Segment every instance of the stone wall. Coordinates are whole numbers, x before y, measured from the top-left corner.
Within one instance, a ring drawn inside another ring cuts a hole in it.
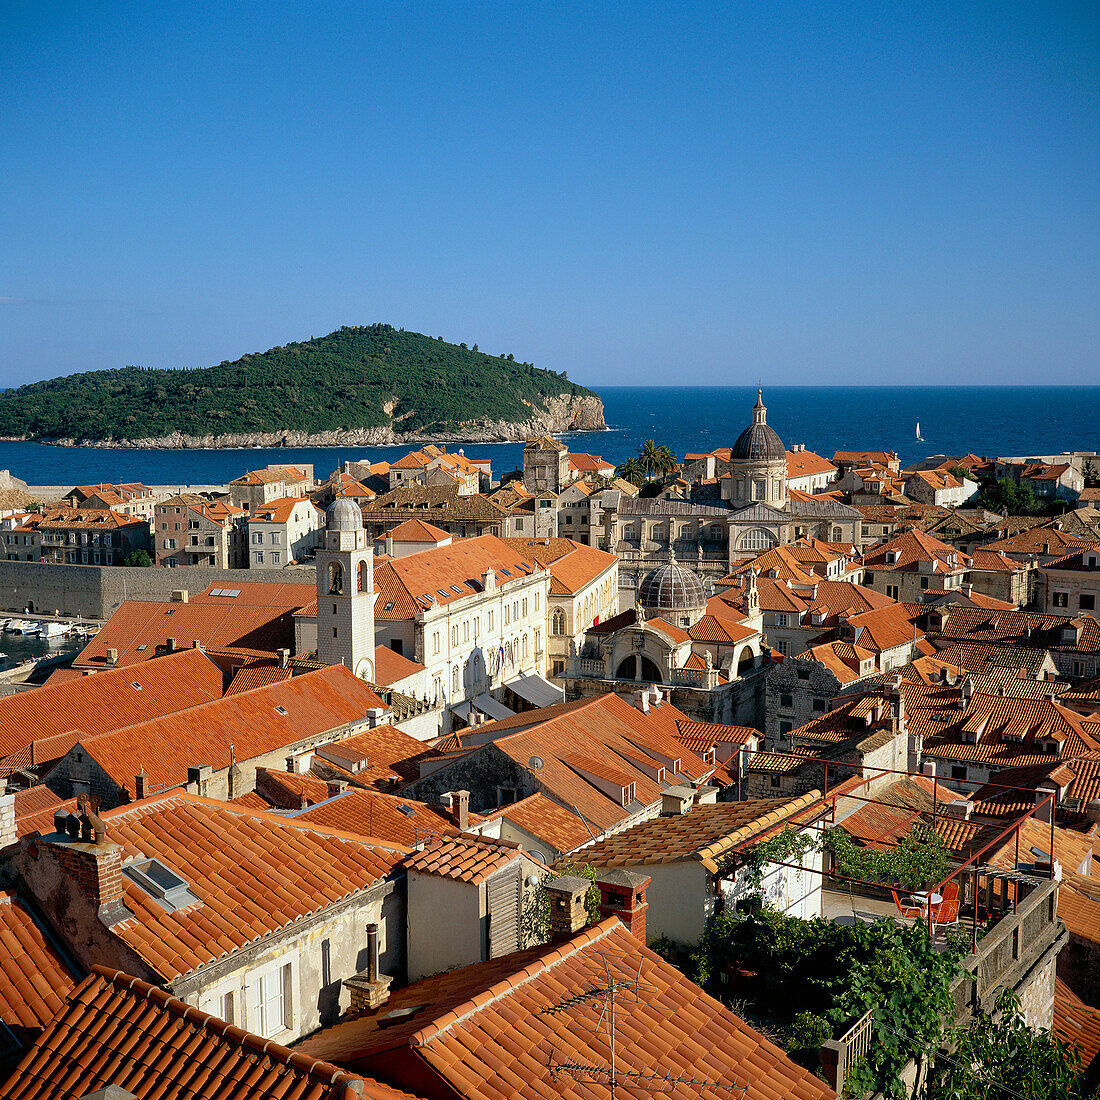
[[[67,616],[95,619],[107,619],[125,599],[155,601],[168,600],[174,590],[184,589],[195,595],[215,583],[228,587],[245,582],[314,584],[315,572],[312,566],[283,570],[277,573],[269,569],[231,569],[190,568],[173,570],[148,567],[66,565],[30,562],[0,561],[0,610],[52,614],[55,610]]]

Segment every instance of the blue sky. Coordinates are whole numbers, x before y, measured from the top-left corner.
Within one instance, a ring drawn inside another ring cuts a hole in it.
[[[1100,383],[1100,7],[1094,3],[753,4],[749,3],[60,4],[11,1],[0,5],[0,385],[125,364],[196,367],[348,325],[381,321],[529,360],[590,384]]]

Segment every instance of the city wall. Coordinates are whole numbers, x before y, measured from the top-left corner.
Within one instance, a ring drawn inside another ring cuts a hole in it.
[[[51,614],[56,611],[65,616],[99,619],[108,618],[124,599],[154,601],[168,600],[173,592],[182,588],[195,595],[216,583],[230,588],[242,582],[314,584],[315,571],[312,566],[282,570],[249,568],[226,570],[210,568],[161,569],[150,567],[102,566],[0,561],[0,611]]]

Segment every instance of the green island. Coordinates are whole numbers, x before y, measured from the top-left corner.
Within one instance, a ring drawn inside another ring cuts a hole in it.
[[[430,439],[485,440],[522,437],[533,431],[595,430],[604,428],[602,405],[596,393],[570,382],[566,375],[516,361],[511,354],[496,356],[386,324],[342,328],[329,334],[199,369],[155,369],[136,367],[82,373],[29,384],[0,394],[0,436],[11,439],[121,446],[147,445],[188,446],[290,445],[399,442]]]

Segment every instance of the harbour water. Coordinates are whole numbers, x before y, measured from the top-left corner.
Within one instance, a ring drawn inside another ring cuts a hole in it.
[[[836,449],[896,450],[904,465],[926,455],[975,453],[1027,457],[1073,450],[1100,450],[1100,387],[764,387],[768,420],[788,446],[797,443],[830,457]],[[139,481],[149,484],[218,484],[270,463],[313,463],[317,477],[324,477],[349,459],[378,461],[399,457],[411,446],[194,450],[119,450],[99,448],[66,448],[30,443],[0,442],[0,466],[33,485]],[[600,387],[609,431],[571,434],[565,437],[571,449],[599,454],[617,463],[636,453],[639,443],[651,437],[680,456],[730,445],[751,419],[755,388],[743,387]],[[522,465],[522,443],[464,444],[468,457],[489,457],[496,476]],[[918,420],[924,442],[915,441]]]

